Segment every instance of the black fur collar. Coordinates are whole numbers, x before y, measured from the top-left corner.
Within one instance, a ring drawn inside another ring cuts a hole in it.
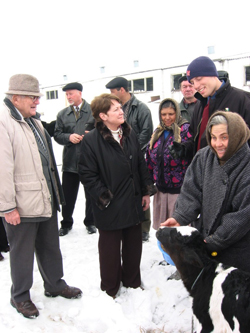
[[[106,141],[114,141],[114,140],[113,136],[111,132],[106,125],[105,126],[103,122],[96,122],[95,128],[96,126],[96,128],[100,133]],[[128,137],[131,131],[131,128],[129,124],[125,121],[121,126],[123,131],[123,137]]]

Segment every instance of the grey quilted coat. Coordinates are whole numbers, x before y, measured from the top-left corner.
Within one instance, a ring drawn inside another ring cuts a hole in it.
[[[209,147],[200,150],[195,156],[186,173],[184,183],[176,203],[176,209],[173,216],[181,225],[187,225],[195,220],[195,226],[203,235],[204,239],[214,247],[214,250],[218,252],[217,258],[220,262],[237,267],[250,272],[250,150],[246,142],[224,165],[220,165],[217,156],[213,153]]]

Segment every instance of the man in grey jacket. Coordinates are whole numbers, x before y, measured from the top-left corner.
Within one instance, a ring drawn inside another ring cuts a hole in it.
[[[142,151],[144,152],[153,132],[153,124],[152,119],[151,112],[147,105],[137,99],[134,95],[129,92],[129,87],[128,80],[122,77],[116,77],[109,82],[106,86],[107,89],[110,89],[110,92],[115,95],[121,100],[122,104],[122,108],[124,112],[124,117],[133,130],[136,134]],[[150,213],[150,209],[145,211],[145,220],[142,224],[142,237],[143,241],[148,241],[151,222]]]
[[[73,224],[73,214],[79,188],[80,182],[77,164],[77,149],[79,149],[83,136],[90,130],[94,128],[94,118],[93,118],[90,106],[82,97],[82,85],[77,82],[66,84],[62,90],[66,92],[66,96],[70,105],[59,112],[57,118],[54,134],[54,138],[56,142],[64,146],[63,152],[62,185],[66,201],[66,205],[62,207],[62,216],[61,227],[59,231],[59,236],[67,235],[72,228]],[[89,234],[95,233],[96,229],[94,225],[91,203],[89,194],[85,191],[85,196],[86,200],[85,207],[85,214],[84,223]]]
[[[179,104],[181,112],[181,116],[185,119],[190,123],[190,122],[197,100],[194,96],[196,92],[196,91],[192,85],[188,81],[186,76],[182,76],[179,80],[180,89],[183,96],[183,98]]]
[[[39,90],[39,82],[34,76],[23,74],[18,74],[11,77],[9,83],[9,88],[0,113],[0,136],[1,140],[0,153],[2,160],[2,166],[0,170],[1,185],[0,190],[0,215],[3,219],[10,247],[10,261],[12,285],[11,290],[11,305],[26,318],[36,318],[40,313],[30,298],[30,291],[33,281],[33,264],[35,251],[38,267],[44,282],[45,296],[50,297],[61,296],[67,298],[80,298],[82,293],[80,289],[68,286],[62,278],[63,276],[62,258],[59,246],[57,212],[64,200],[52,148],[50,136],[43,127],[36,111],[39,100],[42,95]]]

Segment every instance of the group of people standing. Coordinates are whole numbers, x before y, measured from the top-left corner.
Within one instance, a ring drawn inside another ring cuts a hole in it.
[[[9,86],[0,115],[0,133],[2,141],[0,152],[2,158],[0,198],[0,210],[10,247],[10,260],[12,284],[11,291],[11,305],[27,318],[35,318],[40,314],[30,297],[34,256],[35,251],[39,269],[44,282],[45,296],[50,297],[62,296],[71,299],[82,297],[81,289],[68,286],[63,279],[62,257],[59,246],[59,236],[66,236],[73,227],[73,213],[80,182],[84,185],[86,201],[84,223],[89,234],[99,232],[98,242],[101,280],[101,289],[114,299],[121,285],[134,288],[141,287],[140,264],[143,240],[148,240],[150,224],[150,196],[154,195],[153,208],[153,228],[157,230],[161,224],[167,226],[193,224],[201,231],[209,250],[217,251],[221,260],[250,271],[249,260],[244,260],[244,249],[248,249],[250,230],[247,213],[250,208],[249,195],[249,147],[250,101],[249,94],[231,86],[227,78],[220,80],[214,63],[207,57],[199,57],[188,66],[187,75],[180,79],[180,87],[184,97],[180,104],[171,98],[163,99],[159,106],[159,124],[154,131],[151,114],[147,106],[129,92],[127,79],[119,77],[114,79],[106,85],[112,94],[103,94],[94,98],[90,105],[82,98],[82,85],[76,82],[66,85],[63,89],[70,105],[58,113],[54,129],[48,133],[41,122],[37,109],[41,95],[38,80],[31,75],[17,74],[10,78]],[[56,142],[64,146],[63,154],[62,181],[61,185],[50,140],[53,135]],[[62,204],[63,219],[58,233],[57,212]],[[242,260],[237,261],[237,256],[242,256]]]
[[[138,115],[133,121],[138,131],[131,131],[131,127],[125,122],[121,101],[115,94],[108,94],[92,102],[90,106],[82,97],[82,85],[74,82],[63,87],[70,105],[59,113],[56,121],[50,124],[42,123],[37,110],[41,96],[38,79],[30,75],[18,74],[10,77],[9,86],[0,115],[0,124],[2,143],[0,153],[4,161],[0,174],[2,181],[0,193],[0,211],[10,248],[10,262],[12,283],[10,304],[26,318],[36,318],[40,313],[30,298],[30,289],[33,282],[32,274],[35,252],[39,270],[44,282],[45,296],[50,297],[60,296],[70,299],[80,298],[83,292],[78,288],[68,286],[62,278],[63,274],[62,258],[59,246],[59,236],[66,236],[73,226],[73,213],[80,181],[86,189],[86,213],[84,222],[89,233],[96,232],[96,225],[99,231],[100,264],[101,272],[101,289],[114,298],[122,282],[124,286],[135,288],[141,287],[140,264],[142,245],[142,230],[141,223],[145,220],[144,211],[148,210],[150,201],[149,196],[154,194],[154,187],[147,170],[142,150],[152,133],[152,119],[149,109],[143,112],[141,102],[127,92],[132,102],[125,106],[128,118],[132,109]],[[60,144],[64,145],[63,156],[62,181],[61,185],[52,149],[51,136]],[[96,139],[99,143],[93,146],[97,151],[87,149],[85,138]],[[57,214],[61,205],[63,218],[59,232]],[[88,173],[84,171],[86,159],[91,165]],[[99,170],[98,176],[92,177],[94,170]],[[121,266],[121,243],[123,264]]]
[[[160,225],[168,227],[191,224],[197,228],[203,236],[209,254],[215,256],[221,262],[250,272],[250,262],[249,258],[250,246],[250,225],[249,221],[250,211],[250,157],[249,140],[250,134],[249,130],[250,122],[250,93],[231,86],[228,77],[220,79],[214,63],[207,57],[200,57],[193,60],[187,68],[187,78],[197,92],[195,96],[198,100],[191,118],[189,130],[190,139],[177,143],[171,148],[171,154],[180,158],[191,157],[192,161],[186,172],[181,191],[176,201],[174,212]]]

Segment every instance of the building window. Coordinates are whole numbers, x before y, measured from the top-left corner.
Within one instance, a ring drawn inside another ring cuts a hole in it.
[[[133,80],[133,90],[134,92],[138,92],[145,91],[144,79],[135,79],[137,80]]]
[[[139,62],[140,61],[136,60],[134,62],[134,67],[139,67]]]
[[[144,78],[132,80],[129,84],[129,90],[135,92],[140,92],[153,91],[153,77],[148,77],[150,78]]]
[[[247,85],[250,85],[250,66],[246,66],[245,69],[245,80]]]
[[[128,89],[131,93],[132,89],[132,82],[130,79],[128,82]]]
[[[184,75],[182,74],[175,74],[177,75],[172,75],[172,91],[177,90],[181,89],[179,87],[179,79]]]
[[[51,91],[47,91],[46,94],[46,99],[58,99],[58,90],[55,90]]]
[[[214,54],[215,52],[215,47],[213,46],[208,46],[207,50],[208,48],[208,54]]]
[[[153,77],[149,77],[151,78],[146,78],[146,88],[147,86],[146,90],[149,91],[153,91]]]

